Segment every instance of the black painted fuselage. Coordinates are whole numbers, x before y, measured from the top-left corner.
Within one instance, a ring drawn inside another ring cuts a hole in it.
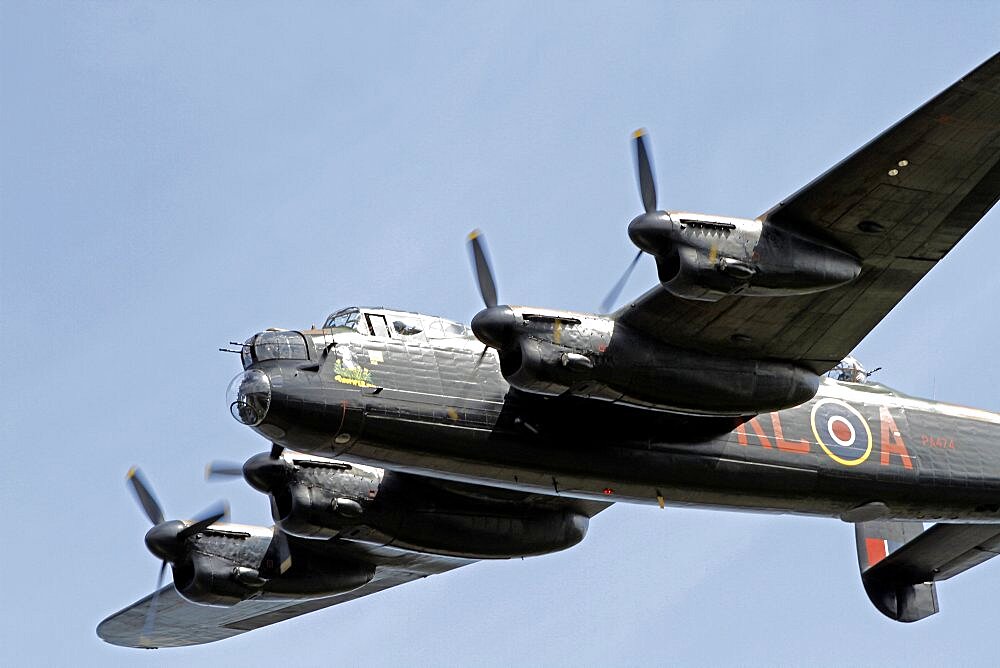
[[[269,387],[255,429],[271,441],[301,451],[436,477],[560,495],[642,503],[688,504],[861,519],[877,517],[901,519],[988,521],[1000,520],[1000,414],[912,398],[880,385],[822,380],[815,398],[799,406],[750,418],[690,416],[570,396],[540,397],[512,389],[504,380],[496,354],[468,335],[434,338],[401,335],[367,336],[344,329],[304,331],[305,354],[293,359],[266,359],[244,355],[245,366]]]

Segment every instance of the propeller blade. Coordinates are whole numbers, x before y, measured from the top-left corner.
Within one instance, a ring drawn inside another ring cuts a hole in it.
[[[242,464],[235,462],[216,460],[211,462],[206,466],[205,473],[206,480],[213,481],[218,481],[224,478],[243,477],[243,469]]]
[[[228,504],[224,501],[219,501],[192,518],[193,524],[186,527],[177,533],[177,540],[182,541],[189,537],[202,531],[220,519],[228,517],[229,511]]]
[[[479,356],[475,365],[475,367],[477,370],[482,363],[489,349],[489,346],[484,346],[483,350]]]
[[[273,536],[272,543],[268,548],[273,551],[273,557],[276,563],[278,574],[284,574],[292,565],[292,560],[288,537],[277,525],[273,530]]]
[[[614,305],[626,285],[631,274],[641,258],[643,251],[640,250],[629,265],[627,269],[602,302],[601,307],[603,313],[608,313]]]
[[[641,128],[633,133],[636,158],[636,167],[642,201],[646,213],[651,213],[657,209],[657,195],[652,166],[645,142],[646,130]]]
[[[496,286],[491,266],[486,254],[485,244],[481,239],[481,234],[479,230],[473,230],[468,237],[477,279],[482,298],[487,308],[495,307],[498,303]]]
[[[137,500],[152,524],[156,525],[164,522],[164,514],[162,508],[151,490],[151,487],[143,474],[138,468],[133,466],[129,471],[127,475],[127,481]]]
[[[270,454],[270,459],[280,459],[284,450],[284,447],[276,443],[272,443]]]
[[[146,616],[140,637],[143,641],[148,638],[154,627],[160,591],[162,589],[164,577],[167,566],[167,562],[163,561],[159,570],[156,587]]]

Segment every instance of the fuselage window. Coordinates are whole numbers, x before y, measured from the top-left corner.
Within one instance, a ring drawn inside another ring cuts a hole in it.
[[[389,338],[389,332],[385,318],[383,315],[375,314],[366,314],[366,319],[372,335],[382,338]]]
[[[404,336],[411,336],[419,334],[423,332],[423,324],[418,318],[411,316],[405,316],[397,315],[393,317],[393,330],[398,334]]]
[[[436,319],[428,323],[425,333],[428,339],[452,338],[467,337],[467,328],[458,323]]]
[[[241,356],[243,368],[246,369],[253,364],[252,353],[253,337],[250,337],[243,345],[241,351]]]

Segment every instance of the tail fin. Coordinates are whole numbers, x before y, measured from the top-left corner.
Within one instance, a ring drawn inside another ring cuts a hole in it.
[[[874,568],[892,554],[924,533],[922,523],[911,522],[875,520],[855,524],[855,529],[858,559],[864,587],[869,598],[878,610],[892,619],[903,622],[913,622],[937,613],[939,609],[934,582],[913,582],[911,574],[900,568],[885,568],[890,563],[883,563],[883,568]]]
[[[925,531],[920,523],[878,520],[856,523],[855,528],[859,563],[866,592],[877,608],[892,619],[910,623],[938,612],[935,583],[955,576],[1000,554],[1000,524],[985,524],[937,523]]]

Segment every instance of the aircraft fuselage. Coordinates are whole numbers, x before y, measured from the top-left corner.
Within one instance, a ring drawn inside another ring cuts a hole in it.
[[[496,353],[469,336],[416,341],[403,336],[376,337],[335,330],[304,331],[309,359],[246,360],[248,373],[269,386],[268,402],[255,429],[271,441],[298,451],[437,477],[550,494],[654,504],[691,504],[769,512],[790,512],[858,520],[875,518],[980,521],[1000,520],[1000,414],[911,398],[876,384],[844,383],[824,378],[814,399],[793,408],[746,418],[686,416],[572,396],[540,397],[513,390],[503,379]]]

